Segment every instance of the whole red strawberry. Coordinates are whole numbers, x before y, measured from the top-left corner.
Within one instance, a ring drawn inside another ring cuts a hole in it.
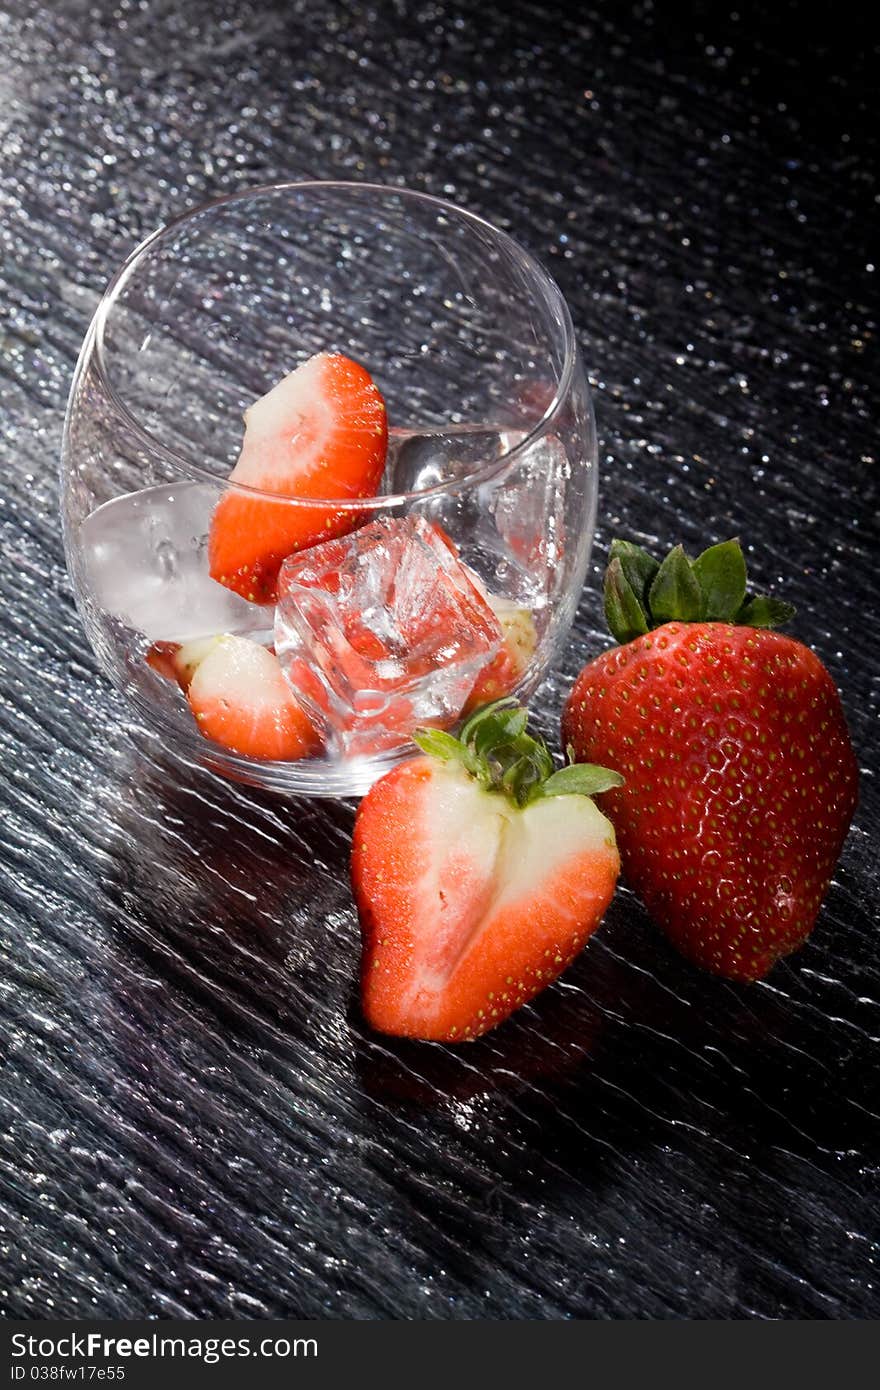
[[[817,655],[795,640],[770,630],[788,620],[795,610],[775,599],[746,596],[746,568],[738,540],[712,546],[691,563],[679,545],[660,564],[637,545],[614,541],[605,582],[606,618],[620,645],[590,663],[581,672],[563,714],[563,739],[578,760],[605,762],[623,773],[624,784],[604,794],[603,807],[615,826],[624,874],[652,916],[682,953],[701,966],[732,979],[755,980],[804,942],[813,927],[851,820],[857,797],[857,766],[836,687]]]

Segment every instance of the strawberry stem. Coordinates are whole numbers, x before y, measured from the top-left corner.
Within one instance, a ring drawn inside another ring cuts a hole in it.
[[[791,605],[775,598],[747,594],[746,564],[740,544],[735,538],[707,548],[692,562],[679,544],[660,562],[634,543],[614,539],[610,549],[604,589],[605,614],[610,631],[622,645],[670,621],[688,622],[709,621],[768,628],[784,625],[796,612]]]
[[[465,721],[457,737],[443,730],[420,728],[413,733],[413,740],[423,752],[442,761],[458,763],[488,791],[501,793],[520,808],[541,797],[572,795],[591,796],[621,784],[623,779],[617,772],[593,765],[573,764],[558,770],[544,740],[527,734],[528,711],[512,697],[505,697],[479,708]]]

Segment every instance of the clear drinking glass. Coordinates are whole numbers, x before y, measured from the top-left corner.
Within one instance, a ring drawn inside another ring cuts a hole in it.
[[[333,511],[352,511],[354,524],[417,512],[443,527],[490,591],[530,609],[538,642],[514,693],[525,699],[535,690],[567,635],[584,580],[594,528],[597,481],[596,441],[590,398],[567,307],[553,280],[519,244],[481,219],[435,197],[356,182],[271,185],[216,200],[172,222],[140,244],[112,279],[87,333],[70,395],[62,457],[64,532],[68,563],[83,624],[103,669],[176,750],[228,776],[290,794],[359,795],[407,749],[366,757],[263,761],[242,756],[202,738],[181,690],[145,662],[151,642],[239,631],[271,642],[271,611],[260,632],[250,607],[207,577],[206,539],[210,518],[241,448],[243,410],[302,361],[320,350],[341,352],[365,365],[384,394],[391,433],[382,495],[368,500],[332,500]]]

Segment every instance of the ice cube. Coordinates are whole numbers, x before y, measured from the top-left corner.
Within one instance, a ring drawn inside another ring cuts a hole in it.
[[[441,530],[419,514],[402,517],[382,518],[343,538],[326,542],[287,558],[280,571],[275,622],[275,646],[283,671],[335,755],[350,756],[379,752],[402,745],[417,724],[450,725],[459,715],[480,671],[500,651],[502,629],[487,600]]]
[[[271,626],[271,609],[253,604],[209,578],[206,551],[209,522],[219,492],[209,484],[194,482],[148,488],[113,499],[95,510],[82,525],[79,554],[86,589],[104,611],[142,633],[148,641],[186,641],[222,632],[245,634]]]

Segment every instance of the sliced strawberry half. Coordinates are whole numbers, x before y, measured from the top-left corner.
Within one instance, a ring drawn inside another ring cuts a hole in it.
[[[148,665],[158,674],[171,681],[175,682],[186,692],[199,665],[218,642],[224,640],[222,634],[209,637],[194,639],[184,643],[168,642],[164,641],[153,643],[144,657]]]
[[[352,879],[363,935],[362,1000],[368,1023],[385,1033],[432,1040],[465,1041],[485,1033],[553,981],[577,954],[598,925],[613,894],[620,866],[612,826],[589,796],[620,782],[618,775],[601,768],[554,770],[546,745],[525,734],[526,712],[508,699],[480,709],[464,726],[459,740],[439,730],[423,730],[415,738],[426,754],[396,768],[373,787],[359,807],[354,833]]]
[[[309,499],[349,499],[375,496],[383,473],[387,448],[387,419],[383,398],[366,369],[342,355],[323,353],[310,358],[254,404],[245,414],[246,431],[240,456],[229,478],[232,482],[301,501],[275,501],[233,489],[226,492],[215,509],[209,536],[209,565],[211,577],[255,603],[273,603],[280,564],[289,554],[356,528],[360,513],[309,503]]]
[[[198,662],[189,683],[187,697],[201,733],[234,752],[259,759],[293,760],[309,756],[318,751],[318,739],[315,730],[293,694],[281,671],[277,658],[271,651],[246,638],[226,635],[214,640],[208,651]]]
[[[480,673],[464,709],[466,716],[483,705],[510,694],[523,676],[535,652],[537,644],[537,632],[531,611],[509,599],[488,595],[490,605],[498,618],[502,628],[503,644],[499,652]]]

